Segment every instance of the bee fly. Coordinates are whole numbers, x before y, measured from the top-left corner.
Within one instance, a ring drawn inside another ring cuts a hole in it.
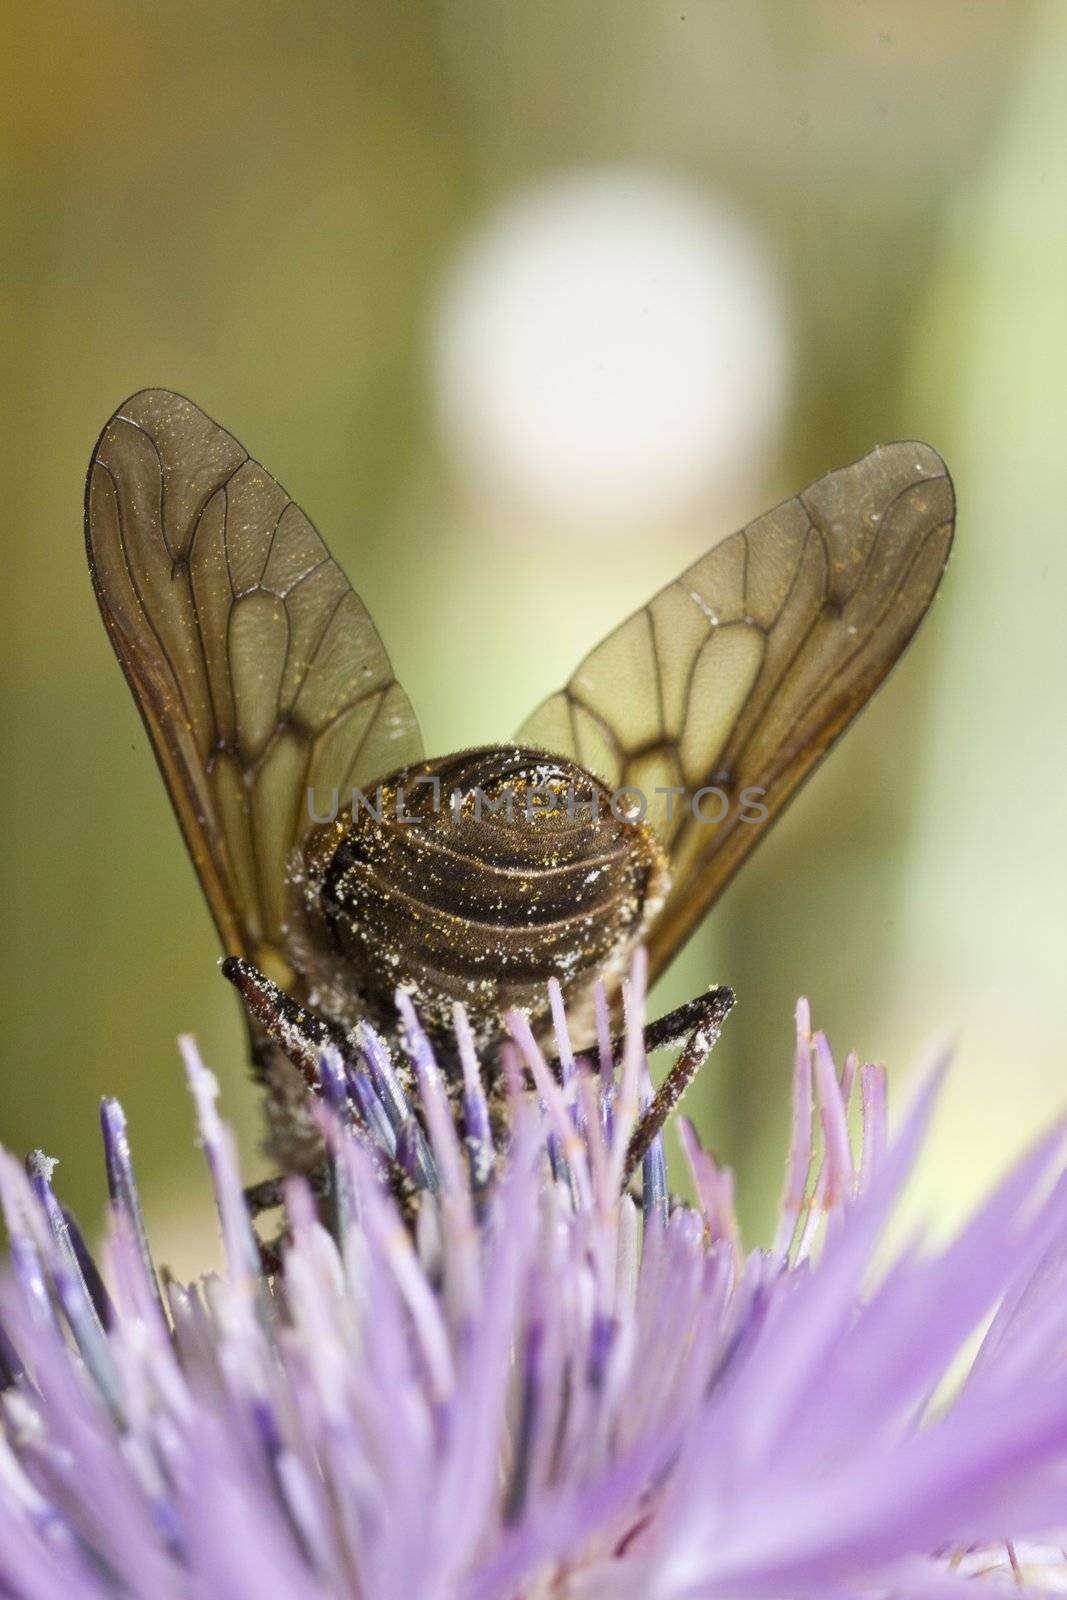
[[[952,485],[940,457],[922,443],[891,443],[821,480],[714,547],[601,642],[518,730],[517,742],[425,760],[414,714],[367,611],[302,510],[236,440],[180,395],[154,389],[131,396],[109,420],[92,455],[86,495],[87,556],[104,622],[139,707],[226,953],[225,969],[249,1011],[254,1069],[266,1086],[272,1150],[285,1170],[309,1170],[322,1152],[306,1094],[323,1044],[333,1041],[351,1060],[364,1020],[395,1034],[394,992],[406,989],[448,1066],[454,1003],[462,1001],[487,1060],[503,1037],[505,1012],[518,1006],[543,1035],[548,1021],[547,981],[555,976],[579,1029],[589,1020],[594,983],[603,978],[616,1001],[634,947],[643,942],[654,979],[693,930],[770,823],[889,672],[928,609],[947,559],[955,520]],[[638,1133],[630,1165],[713,1040],[733,995],[717,988],[648,1028],[647,1045],[684,1044],[677,1071]]]

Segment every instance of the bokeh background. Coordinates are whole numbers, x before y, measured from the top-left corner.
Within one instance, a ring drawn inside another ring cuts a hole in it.
[[[250,1178],[261,1173],[258,1115],[233,996],[217,974],[215,936],[91,593],[81,545],[82,478],[97,430],[127,392],[155,383],[183,390],[235,432],[308,509],[372,610],[434,752],[504,737],[607,629],[739,522],[885,438],[924,436],[949,460],[959,492],[959,538],[942,597],[905,663],[744,871],[660,988],[663,1008],[717,978],[735,984],[742,1001],[690,1108],[719,1154],[740,1169],[744,1215],[758,1234],[780,1176],[794,997],[805,991],[834,1043],[888,1062],[897,1081],[935,1028],[955,1030],[960,1051],[912,1205],[952,1217],[1062,1104],[1065,883],[1065,358],[1067,354],[1067,9],[1055,0],[724,0],[385,0],[50,4],[20,6],[5,26],[3,254],[2,827],[3,876],[0,1137],[18,1151],[41,1144],[60,1159],[61,1192],[93,1223],[105,1192],[94,1129],[100,1094],[123,1098],[159,1254],[183,1272],[204,1266],[212,1228],[174,1036],[192,1029],[220,1077]]]

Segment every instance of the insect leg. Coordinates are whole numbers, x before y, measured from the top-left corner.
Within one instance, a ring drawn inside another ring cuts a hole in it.
[[[728,987],[719,985],[645,1027],[643,1041],[646,1053],[681,1043],[681,1052],[634,1128],[627,1151],[623,1180],[625,1186],[667,1120],[677,1106],[719,1037],[724,1020],[735,1003],[734,992]]]
[[[665,1048],[672,1048],[685,1044],[703,1029],[713,1031],[706,1047],[709,1052],[717,1038],[723,1021],[735,1003],[734,991],[726,986],[715,986],[644,1027],[643,1046],[646,1054]],[[613,1041],[613,1051],[621,1051],[624,1040]]]
[[[279,1045],[313,1092],[319,1092],[319,1057],[324,1048],[332,1045],[344,1057],[348,1055],[344,1031],[293,1000],[250,962],[240,957],[229,957],[221,962],[221,972],[239,991],[250,1015],[260,1026],[270,1040]]]
[[[273,1176],[246,1187],[243,1192],[246,1205],[253,1220],[264,1212],[278,1208],[282,1203],[282,1177]]]
[[[324,1048],[335,1047],[346,1066],[359,1066],[359,1050],[355,1037],[292,999],[245,958],[229,957],[220,964],[224,976],[237,987],[252,1018],[266,1037],[258,1040],[254,1050],[267,1050],[276,1045],[299,1071],[312,1095],[320,1094],[319,1058]],[[405,1219],[413,1218],[417,1209],[418,1189],[396,1158],[383,1149],[355,1106],[349,1101],[349,1127],[368,1152],[383,1181],[391,1189]],[[282,1203],[282,1178],[267,1179],[244,1192],[253,1217]],[[307,1169],[301,1168],[317,1199],[326,1199],[331,1193],[329,1161],[319,1161]]]
[[[281,1174],[266,1178],[246,1187],[243,1192],[245,1201],[251,1215],[254,1219],[265,1212],[279,1208],[283,1203],[283,1188],[284,1178]],[[325,1161],[302,1175],[316,1199],[326,1198],[330,1192],[329,1170]]]
[[[265,1277],[272,1277],[281,1272],[283,1263],[282,1247],[285,1242],[285,1237],[284,1233],[270,1240],[266,1241],[257,1235],[256,1240],[259,1253],[261,1271]]]
[[[276,1045],[297,1069],[311,1092],[317,1094],[319,1090],[318,1058],[325,1047],[334,1046],[346,1061],[350,1056],[343,1031],[296,1002],[247,960],[231,956],[221,963],[222,974],[238,989],[252,1019],[263,1032],[253,1046],[253,1054],[259,1059]],[[282,1176],[273,1176],[245,1189],[245,1200],[252,1218],[281,1206],[283,1198]],[[304,1174],[315,1196],[321,1199],[329,1193],[329,1170],[326,1161],[321,1161]],[[261,1243],[265,1261],[272,1248]]]

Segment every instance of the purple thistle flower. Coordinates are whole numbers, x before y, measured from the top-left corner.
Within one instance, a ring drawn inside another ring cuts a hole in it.
[[[697,1204],[669,1203],[661,1139],[642,1153],[638,1189],[622,1182],[651,1086],[641,1047],[641,968],[630,991],[622,1071],[574,1059],[558,994],[552,996],[561,1074],[552,1073],[522,1016],[512,1017],[509,1141],[496,1149],[466,1018],[456,1016],[462,1080],[454,1099],[409,1003],[400,1017],[420,1101],[413,1105],[380,1040],[367,1032],[361,1073],[323,1056],[319,1113],[330,1156],[332,1231],[306,1180],[284,1180],[288,1235],[281,1272],[265,1279],[213,1080],[188,1039],[181,1042],[226,1244],[227,1274],[187,1288],[155,1276],[120,1109],[103,1109],[111,1210],[101,1274],[53,1192],[50,1162],[0,1159],[0,1193],[10,1237],[10,1264],[0,1295],[0,1594],[35,1600],[61,1596],[301,1600],[659,1600],[966,1595],[981,1575],[1038,1593],[1067,1589],[1067,1363],[1067,1185],[1058,1130],[1019,1162],[955,1239],[935,1250],[911,1243],[886,1260],[882,1240],[923,1138],[945,1059],[930,1062],[919,1098],[893,1141],[887,1143],[885,1075],[850,1056],[841,1070],[798,1006],[792,1133],[776,1237],[770,1250],[743,1251],[729,1175],[678,1120]],[[990,1318],[978,1355],[961,1380],[953,1376],[961,1350]],[[385,1180],[399,1173],[419,1201],[403,1212]]]

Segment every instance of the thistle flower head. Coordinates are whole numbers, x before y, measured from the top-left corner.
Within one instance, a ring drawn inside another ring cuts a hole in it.
[[[787,1176],[773,1246],[745,1253],[735,1215],[731,1180],[682,1119],[676,1121],[697,1202],[671,1201],[660,1135],[642,1152],[639,1180],[626,1176],[634,1128],[650,1092],[636,996],[619,1074],[574,1061],[557,1002],[557,1074],[519,1018],[514,1019],[507,1146],[494,1145],[479,1066],[459,1015],[459,1109],[412,1011],[402,1017],[420,1102],[412,1106],[371,1035],[361,1075],[323,1054],[320,1113],[331,1165],[326,1201],[298,1177],[284,1181],[287,1234],[280,1271],[264,1278],[214,1080],[188,1040],[182,1046],[226,1245],[226,1273],[188,1287],[156,1276],[143,1226],[121,1109],[106,1102],[102,1118],[112,1204],[100,1273],[55,1194],[48,1160],[0,1162],[11,1262],[0,1300],[0,1593],[14,1596],[402,1600],[695,1600],[700,1597],[964,1596],[982,1574],[1041,1590],[1063,1586],[1067,1417],[1063,1332],[1067,1282],[1067,1191],[1056,1132],[1011,1170],[964,1229],[936,1250],[913,1243],[886,1258],[883,1237],[920,1146],[944,1062],[932,1061],[915,1107],[889,1142],[884,1073],[849,1056],[841,1069],[799,1005]],[[419,1194],[407,1216],[382,1176],[395,1163]],[[963,1380],[945,1382],[975,1329],[992,1320]]]

